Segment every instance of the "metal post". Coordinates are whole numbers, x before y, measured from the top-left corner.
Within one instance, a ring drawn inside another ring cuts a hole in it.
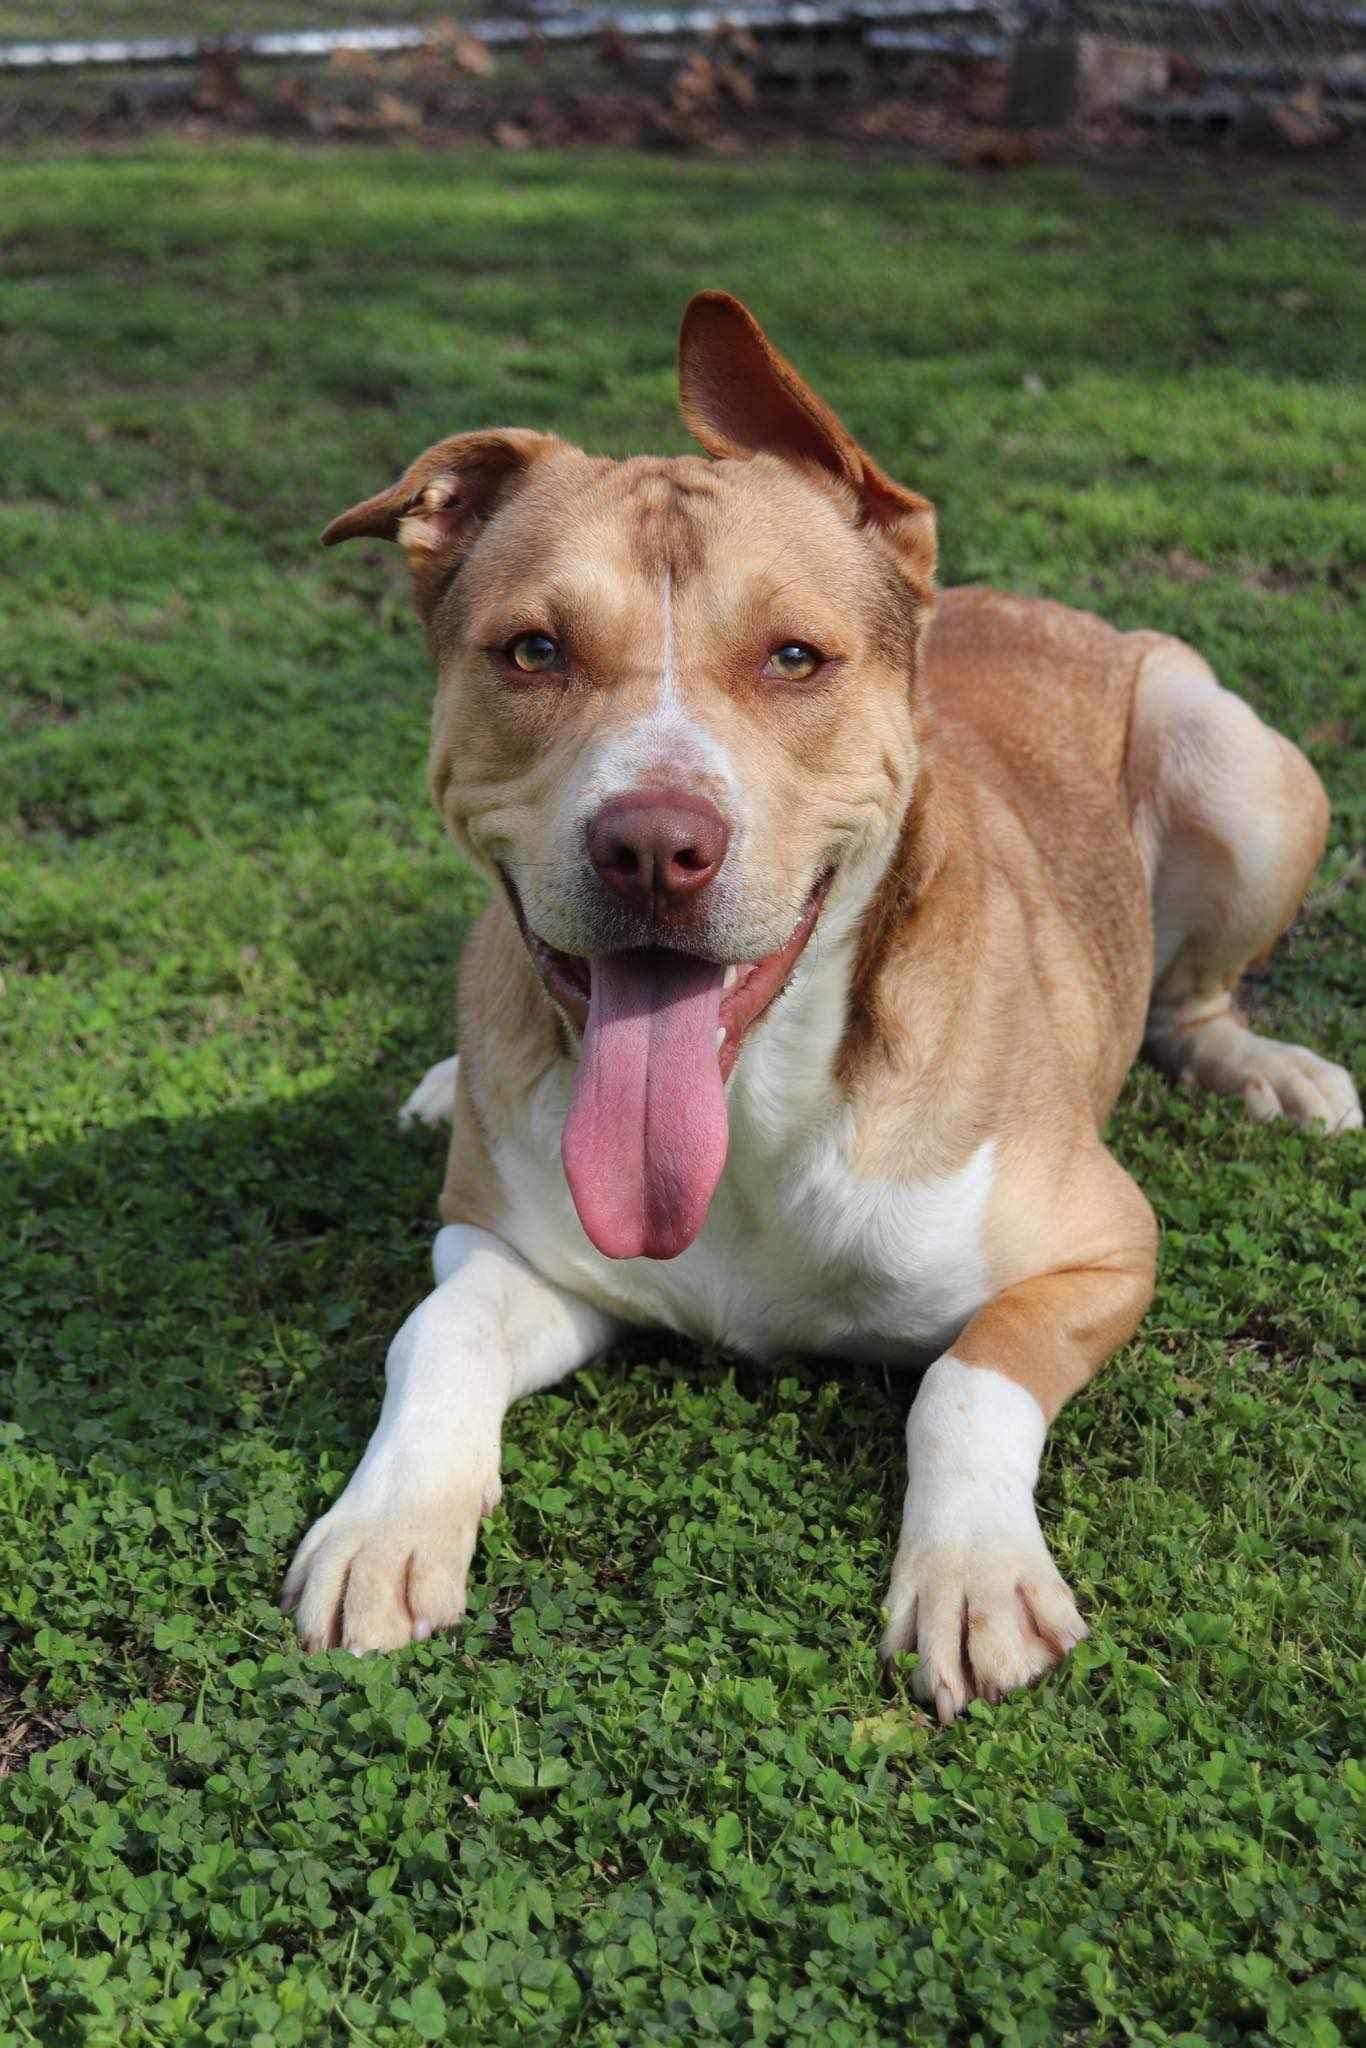
[[[1026,0],[1012,57],[1007,90],[1006,120],[1013,127],[1058,129],[1067,126],[1075,102],[1078,67],[1078,51],[1075,0]]]

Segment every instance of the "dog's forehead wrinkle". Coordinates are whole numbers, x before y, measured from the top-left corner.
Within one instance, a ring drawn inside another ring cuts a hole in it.
[[[855,534],[846,508],[836,503],[830,491],[780,460],[758,456],[747,463],[717,463],[694,457],[634,459],[618,466],[600,500],[603,513],[616,513],[614,543],[651,579],[667,568],[680,589],[696,578],[709,582],[718,570],[762,581],[795,549],[808,557],[812,578],[822,579],[838,567],[844,574],[868,552],[866,540]],[[763,567],[747,566],[761,556]]]
[[[658,639],[659,582],[667,574],[673,600],[685,606],[677,615],[676,648],[680,675],[700,659],[699,626],[710,636],[758,623],[757,614],[794,611],[794,618],[770,617],[761,623],[779,632],[848,636],[851,623],[884,639],[888,605],[883,586],[889,566],[826,490],[774,457],[721,464],[697,457],[635,457],[620,463],[579,458],[545,465],[553,470],[513,501],[481,555],[475,611],[542,607],[568,633],[577,628],[612,639],[632,670],[648,666],[646,648]]]

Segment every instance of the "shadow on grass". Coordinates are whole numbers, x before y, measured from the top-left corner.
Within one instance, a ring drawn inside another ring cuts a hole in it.
[[[444,1161],[445,1131],[398,1132],[392,1108],[414,1077],[405,1067],[401,1086],[371,1077],[208,1117],[152,1118],[0,1160],[0,1194],[16,1223],[16,1243],[0,1299],[0,1342],[14,1361],[12,1415],[30,1445],[76,1473],[95,1461],[153,1487],[199,1491],[236,1436],[258,1431],[320,1473],[324,1494],[349,1470],[375,1424],[387,1342],[430,1285],[429,1252]],[[784,1406],[779,1381],[842,1389],[836,1418],[809,1413],[809,1455],[851,1474],[897,1440],[915,1375],[807,1357],[760,1365],[652,1329],[630,1333],[599,1362],[591,1404],[637,1371],[704,1391],[730,1379],[762,1417]],[[632,1430],[629,1396],[619,1419],[625,1450]],[[578,1401],[574,1377],[560,1391]]]
[[[19,1236],[5,1292],[4,1331],[16,1363],[15,1419],[57,1456],[79,1459],[126,1430],[142,1463],[155,1443],[224,1427],[240,1409],[244,1379],[273,1377],[279,1393],[294,1387],[297,1367],[333,1344],[344,1357],[358,1348],[353,1326],[367,1327],[373,1294],[395,1309],[420,1293],[441,1162],[439,1146],[396,1132],[387,1088],[367,1078],[208,1117],[147,1119],[5,1159],[0,1178]],[[334,1384],[319,1400],[318,1422],[339,1392]],[[308,1434],[306,1393],[298,1431]]]

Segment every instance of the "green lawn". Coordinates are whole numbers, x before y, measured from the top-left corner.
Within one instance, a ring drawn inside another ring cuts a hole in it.
[[[15,1387],[0,1487],[0,2044],[417,2043],[1125,2044],[1327,2047],[1361,2038],[1362,1573],[1349,1411],[1362,1261],[1362,1144],[1267,1130],[1136,1073],[1112,1130],[1165,1226],[1159,1297],[1139,1337],[1056,1428],[1040,1495],[1049,1538],[1095,1629],[1061,1677],[942,1733],[878,1680],[876,1619],[899,1508],[906,1383],[792,1360],[772,1374],[647,1336],[509,1418],[505,1505],[487,1528],[464,1632],[389,1658],[303,1660],[273,1602],[290,1545],[346,1478],[375,1417],[385,1343],[424,1288],[442,1139],[395,1133],[394,1104],[448,1044],[451,965],[482,889],[441,841],[422,788],[428,682],[395,555],[374,545],[323,555],[319,527],[441,433],[498,421],[556,428],[596,449],[679,448],[670,351],[684,297],[702,283],[738,290],[896,475],[939,500],[948,578],[987,577],[1184,633],[1316,759],[1335,798],[1334,841],[1310,911],[1256,997],[1269,1022],[1361,1067],[1362,892],[1348,886],[1366,808],[1361,686],[1366,272],[1343,214],[1286,175],[1249,193],[1216,168],[1150,187],[1042,171],[992,183],[908,166],[277,151],[257,146],[3,166],[0,857],[7,1211],[0,1333]]]

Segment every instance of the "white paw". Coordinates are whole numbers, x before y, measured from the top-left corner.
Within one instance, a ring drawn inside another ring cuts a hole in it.
[[[943,1546],[919,1545],[898,1550],[887,1600],[889,1619],[881,1648],[886,1659],[909,1649],[918,1653],[919,1662],[911,1678],[913,1693],[936,1712],[941,1723],[948,1724],[976,1697],[994,1703],[1055,1667],[1087,1633],[1071,1592],[1055,1568],[1036,1526],[1009,1536],[996,1529]]]
[[[1227,1012],[1204,1019],[1193,1027],[1159,1027],[1152,1039],[1157,1057],[1175,1071],[1185,1089],[1203,1088],[1242,1099],[1252,1119],[1267,1123],[1282,1115],[1299,1126],[1324,1128],[1330,1134],[1362,1126],[1362,1108],[1351,1076],[1342,1068],[1305,1047],[1264,1038],[1251,1031],[1236,1013]]]
[[[342,1647],[358,1655],[423,1640],[458,1621],[465,1611],[467,1578],[481,1517],[492,1511],[500,1495],[497,1479],[485,1486],[467,1484],[422,1498],[410,1496],[385,1503],[371,1487],[352,1482],[335,1506],[312,1526],[295,1555],[284,1584],[281,1606],[294,1613],[300,1640],[309,1653]]]
[[[451,1121],[454,1113],[458,1056],[452,1056],[430,1068],[399,1109],[397,1119],[400,1128],[409,1128],[415,1123],[434,1125]]]
[[[1071,1594],[1053,1564],[1038,1525],[1032,1494],[1046,1428],[1040,1406],[1024,1387],[993,1369],[966,1365],[949,1353],[926,1372],[907,1420],[908,1484],[901,1533],[886,1604],[889,1616],[882,1647],[885,1659],[913,1649],[920,1659],[912,1678],[913,1691],[947,1725],[976,1697],[994,1702],[1056,1665],[1087,1632]]]
[[[1283,1115],[1302,1127],[1324,1126],[1330,1134],[1363,1126],[1362,1108],[1354,1085],[1347,1071],[1303,1046],[1251,1038],[1255,1053],[1248,1055],[1249,1070],[1240,1091],[1250,1117],[1263,1123]]]

